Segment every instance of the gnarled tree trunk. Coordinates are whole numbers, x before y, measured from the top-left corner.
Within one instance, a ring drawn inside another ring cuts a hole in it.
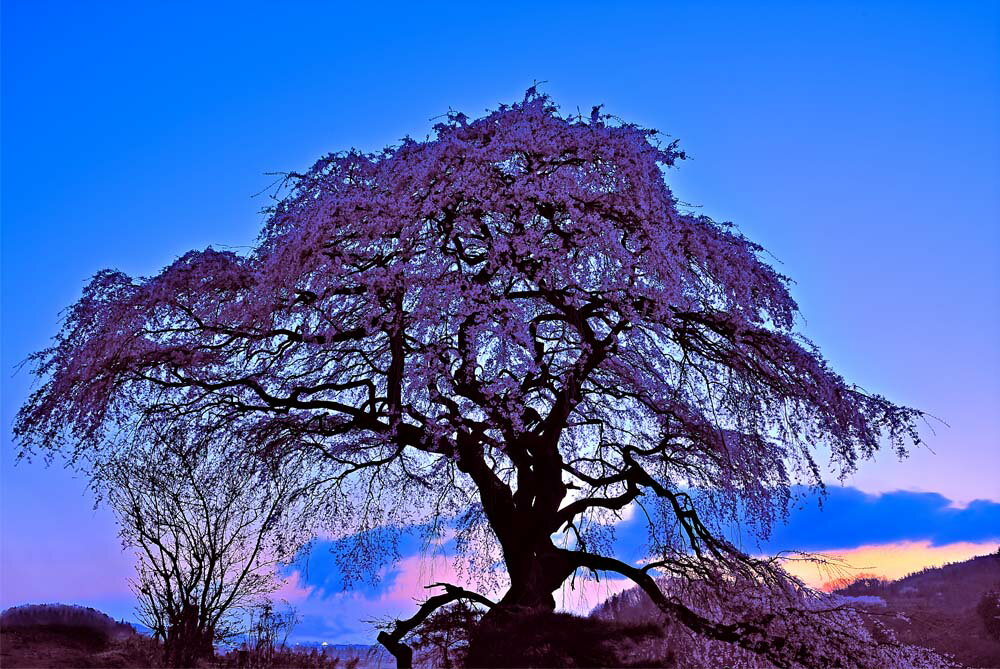
[[[164,648],[165,664],[170,667],[181,668],[187,668],[196,666],[199,660],[214,655],[214,630],[205,626],[200,619],[198,606],[189,604],[184,607],[182,611],[169,622]]]

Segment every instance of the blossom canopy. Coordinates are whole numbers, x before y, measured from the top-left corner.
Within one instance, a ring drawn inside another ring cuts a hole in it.
[[[597,520],[635,503],[649,507],[651,564],[675,575],[763,567],[724,538],[722,529],[737,521],[762,536],[785,511],[794,482],[822,483],[816,450],[822,444],[840,473],[848,473],[887,441],[898,449],[920,441],[914,424],[920,413],[849,385],[794,328],[797,309],[784,278],[762,259],[762,249],[730,226],[683,210],[664,180],[665,171],[685,155],[655,132],[615,119],[595,108],[589,116],[562,116],[549,98],[530,89],[524,99],[474,120],[452,112],[425,142],[408,139],[379,153],[344,152],[327,155],[302,174],[290,174],[253,251],[245,255],[210,249],[186,254],[155,276],[136,280],[114,270],[98,273],[69,312],[53,346],[34,356],[42,383],[18,415],[16,431],[24,450],[55,449],[83,459],[96,457],[123,431],[140,434],[150,426],[179,425],[276,459],[307,451],[336,488],[379,498],[373,505],[331,490],[357,529],[372,527],[398,511],[463,514],[486,523],[505,564],[510,587],[499,606],[553,606],[551,592],[579,568],[619,571],[638,581],[647,573],[606,557],[607,527]],[[766,621],[722,624],[665,599],[663,606],[693,629],[779,659],[786,650],[769,638]],[[574,531],[574,545],[558,548],[551,537],[562,530]]]

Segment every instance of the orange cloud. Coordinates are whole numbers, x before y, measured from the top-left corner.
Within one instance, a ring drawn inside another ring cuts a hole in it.
[[[800,578],[808,584],[818,588],[834,580],[864,574],[870,574],[893,580],[928,567],[937,567],[948,563],[964,561],[976,556],[995,552],[1000,545],[997,541],[975,542],[959,542],[934,546],[929,540],[917,541],[904,541],[873,545],[865,545],[849,549],[834,549],[818,552],[832,560],[835,564],[821,565],[799,560],[789,560],[784,565],[786,570]]]

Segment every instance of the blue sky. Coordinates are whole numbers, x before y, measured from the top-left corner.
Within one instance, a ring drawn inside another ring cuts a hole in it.
[[[129,572],[107,512],[94,510],[81,482],[57,466],[15,465],[9,425],[31,382],[14,365],[56,333],[59,311],[76,300],[85,280],[104,266],[149,275],[192,247],[250,245],[257,233],[269,172],[304,168],[323,152],[351,147],[373,150],[409,134],[423,138],[437,116],[454,107],[471,115],[518,98],[536,80],[567,112],[603,103],[608,112],[672,134],[691,157],[668,177],[678,197],[718,219],[732,220],[773,254],[782,272],[793,277],[804,319],[801,328],[851,381],[942,418],[926,435],[932,447],[899,464],[888,454],[845,482],[867,493],[904,490],[938,497],[904,497],[907,513],[940,519],[940,542],[952,537],[944,508],[1000,499],[1000,228],[1000,4],[987,2],[728,3],[358,4],[316,3],[81,3],[7,0],[2,3],[2,270],[0,525],[0,605],[7,606],[44,578],[91,583],[108,597]],[[868,539],[828,522],[830,549]],[[919,534],[920,522],[894,524],[896,538]],[[814,522],[786,537],[812,543]],[[997,524],[995,512],[975,522]]]

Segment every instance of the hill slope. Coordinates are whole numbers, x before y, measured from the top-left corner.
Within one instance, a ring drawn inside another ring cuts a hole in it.
[[[852,604],[884,614],[899,613],[900,617],[889,615],[880,617],[903,643],[922,646],[952,657],[965,666],[986,669],[1000,669],[1000,642],[987,635],[982,618],[976,611],[977,604],[986,592],[1000,589],[1000,554],[992,554],[936,568],[929,568],[892,582],[866,578],[833,592],[854,599]],[[657,611],[649,599],[641,590],[633,589],[616,595],[594,609],[590,616],[631,624],[658,619]]]
[[[148,667],[155,665],[158,655],[155,642],[136,633],[129,625],[117,622],[105,614],[91,608],[58,604],[16,606],[0,614],[0,665],[5,669],[54,668],[80,668],[100,667],[107,668]]]
[[[987,634],[983,621],[976,611],[977,604],[986,592],[1000,589],[1000,553],[976,557],[967,561],[923,570],[891,582],[882,582],[871,579],[866,579],[833,592],[846,596],[879,597],[887,610],[904,614],[907,620],[891,619],[886,620],[902,642],[922,645],[953,656],[964,665],[971,667],[1000,668],[1000,642]]]

